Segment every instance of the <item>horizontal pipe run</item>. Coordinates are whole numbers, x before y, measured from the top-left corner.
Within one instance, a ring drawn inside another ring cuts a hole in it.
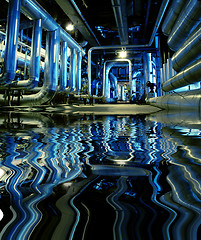
[[[185,41],[182,45],[178,50],[178,51],[173,54],[172,59],[173,68],[178,72],[180,71],[188,65],[196,60],[201,57],[201,24],[198,25],[198,26],[192,33]]]
[[[201,59],[199,59],[190,65],[182,71],[168,80],[162,84],[162,90],[166,92],[174,90],[178,88],[182,87],[201,81]]]
[[[152,34],[150,38],[149,43],[140,45],[125,45],[107,46],[103,46],[93,47],[89,49],[88,54],[88,94],[91,95],[91,64],[92,58],[91,60],[92,55],[92,51],[97,50],[110,50],[126,48],[127,49],[131,49],[133,50],[138,49],[147,48],[147,51],[149,51],[148,49],[150,48],[156,35],[156,33],[158,30],[160,24],[165,12],[167,7],[169,3],[169,0],[163,0],[159,12]]]
[[[62,41],[68,42],[69,47],[74,48],[75,48],[80,51],[84,54],[84,50],[81,47],[65,30],[59,26],[53,18],[34,0],[21,0],[21,6],[24,14],[27,15],[33,19],[42,19],[43,21],[43,26],[46,30],[50,31],[54,31],[58,29],[59,29],[60,33],[60,37]]]
[[[166,15],[162,25],[162,32],[165,34],[163,35],[169,36],[174,25],[181,11],[185,5],[187,1],[185,0],[179,0],[175,1],[172,1],[172,3]]]
[[[176,23],[173,28],[168,38],[168,40],[167,42],[169,46],[173,51],[177,51],[182,44],[183,44],[185,40],[188,36],[201,22],[201,1],[195,0],[190,0],[185,6],[178,18]]]
[[[158,107],[162,109],[171,110],[183,110],[181,111],[188,110],[193,110],[200,111],[201,109],[201,90],[199,89],[200,90],[185,91],[187,92],[172,93],[164,96],[153,98],[148,99],[147,102],[149,104],[153,106]]]

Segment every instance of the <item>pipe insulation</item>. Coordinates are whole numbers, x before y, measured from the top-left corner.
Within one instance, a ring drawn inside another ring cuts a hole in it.
[[[167,37],[170,34],[173,27],[181,11],[187,2],[187,0],[174,0],[170,6],[168,11],[165,17],[164,21],[162,25],[162,31]]]
[[[28,88],[33,88],[37,86],[39,81],[40,76],[40,72],[41,54],[41,50],[42,32],[42,20],[40,19],[34,21],[32,35],[31,54],[30,66],[29,79],[27,80],[21,80],[17,82],[14,82],[11,86],[19,87],[21,88],[23,87],[27,89]]]
[[[27,105],[27,104],[31,106],[38,105],[45,103],[51,100],[53,97],[57,89],[58,85],[58,79],[59,59],[59,55],[58,55],[60,44],[60,38],[59,29],[57,29],[57,30],[49,32],[47,32],[46,37],[46,51],[45,62],[44,81],[43,86],[39,92],[35,94],[25,95],[20,101],[20,105]],[[12,102],[16,103],[15,101]]]
[[[201,57],[201,25],[200,23],[197,27],[185,41],[182,45],[178,50],[178,51],[173,54],[172,59],[173,68],[178,72],[180,71],[188,65],[196,60]]]
[[[179,16],[175,24],[172,29],[167,42],[169,46],[173,51],[177,51],[182,44],[183,44],[185,40],[188,36],[201,22],[201,1],[197,0],[190,0],[185,6]]]
[[[84,53],[84,51],[81,47],[65,30],[59,26],[53,18],[34,0],[21,0],[21,4],[22,12],[30,18],[34,20],[41,19],[43,20],[43,27],[48,31],[54,31],[58,29],[59,29],[60,33],[60,37],[62,41],[68,42],[68,46],[71,48],[74,48]]]
[[[6,39],[5,50],[5,76],[1,79],[1,84],[8,84],[14,80],[16,71],[17,57],[17,53],[18,37],[20,18],[21,0],[10,0],[9,3],[7,19]]]
[[[200,111],[201,109],[201,90],[199,89],[200,90],[195,90],[182,92],[176,93],[176,92],[166,95],[160,97],[150,98],[147,101],[147,103],[153,106],[158,107],[162,109],[171,110],[182,110],[180,111],[189,110],[187,111],[193,110]]]
[[[162,90],[166,92],[174,90],[178,88],[182,87],[201,81],[201,59],[199,59],[187,67],[182,71],[168,80],[162,83]]]

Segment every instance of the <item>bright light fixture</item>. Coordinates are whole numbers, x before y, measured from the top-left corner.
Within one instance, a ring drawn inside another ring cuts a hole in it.
[[[67,30],[69,31],[73,31],[74,29],[74,25],[71,23],[69,23],[66,27]]]
[[[127,56],[127,52],[124,50],[122,50],[119,54],[120,58],[126,58]]]

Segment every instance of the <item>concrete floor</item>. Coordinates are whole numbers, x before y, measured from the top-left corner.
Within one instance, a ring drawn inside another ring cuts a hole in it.
[[[6,111],[5,110],[9,111],[10,110],[26,112],[35,112],[60,113],[78,113],[83,114],[83,113],[87,114],[108,115],[128,115],[145,114],[149,114],[160,111],[162,109],[149,105],[125,104],[105,104],[83,105],[71,105],[61,104],[59,105],[47,106],[41,105],[43,106],[25,107],[26,106],[20,107],[7,107],[2,110]]]

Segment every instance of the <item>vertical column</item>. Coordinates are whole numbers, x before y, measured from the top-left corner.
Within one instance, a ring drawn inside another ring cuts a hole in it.
[[[80,93],[81,87],[81,71],[82,57],[82,53],[79,51],[77,54],[77,87],[78,95]]]
[[[61,42],[61,60],[60,58],[61,63],[60,78],[60,90],[64,90],[66,88],[67,84],[67,44],[68,46],[67,42],[63,42],[65,41]]]
[[[71,49],[70,65],[70,79],[69,86],[71,91],[75,91],[76,89],[76,49],[72,48],[74,49]]]
[[[15,78],[17,59],[17,52],[18,36],[20,20],[20,16],[21,0],[10,0],[9,3],[8,13],[7,20],[6,40],[5,53],[5,70],[7,74],[7,83],[10,83]]]
[[[37,85],[39,81],[40,73],[40,69],[41,51],[42,31],[42,20],[40,19],[36,20],[35,19],[34,23],[32,35],[31,55],[30,70],[30,75],[29,77],[32,82],[33,86],[33,87]]]

